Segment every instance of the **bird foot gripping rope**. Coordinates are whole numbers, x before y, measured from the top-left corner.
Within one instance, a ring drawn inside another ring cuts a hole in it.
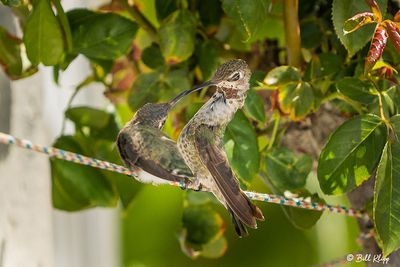
[[[0,132],[0,143],[9,145],[13,145],[45,154],[51,157],[84,165],[115,172],[135,177],[137,176],[136,170],[132,170],[116,164],[101,160],[84,156],[83,155],[51,147],[42,146],[34,144],[30,140],[18,139],[11,135]],[[342,206],[338,206],[308,201],[298,198],[290,198],[278,195],[246,191],[245,193],[250,199],[269,203],[273,203],[285,206],[289,206],[306,209],[320,211],[326,211],[366,220],[370,220],[368,214],[362,211]],[[182,183],[169,181],[168,184],[179,187],[198,191],[199,189],[190,184],[186,185],[182,185]]]

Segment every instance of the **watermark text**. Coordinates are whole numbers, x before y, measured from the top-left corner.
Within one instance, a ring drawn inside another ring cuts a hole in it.
[[[356,263],[365,262],[370,262],[375,263],[388,264],[389,262],[389,258],[384,257],[383,254],[372,254],[368,253],[364,254],[358,253],[360,254],[348,254],[346,258],[348,262],[358,262]]]

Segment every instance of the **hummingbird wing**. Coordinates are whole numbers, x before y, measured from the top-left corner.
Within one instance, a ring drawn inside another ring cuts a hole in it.
[[[222,194],[225,200],[227,205],[237,217],[233,217],[232,219],[235,224],[236,230],[242,232],[244,226],[235,222],[238,219],[246,225],[253,228],[257,228],[256,219],[263,220],[264,218],[261,211],[250,200],[243,192],[240,188],[239,183],[230,166],[224,150],[215,143],[215,135],[208,125],[201,125],[197,130],[195,134],[195,146],[199,153],[200,158],[202,162],[207,168],[211,174],[218,188]]]
[[[117,139],[117,145],[120,156],[126,166],[130,167],[135,165],[139,156],[134,142],[133,142],[132,138],[129,133],[124,129],[119,132]]]
[[[150,126],[134,125],[121,131],[117,140],[118,147],[121,157],[126,165],[130,167],[136,166],[153,175],[162,179],[173,181],[181,181],[188,177],[193,177],[192,173],[185,163],[179,152],[175,142],[170,139],[161,131]]]

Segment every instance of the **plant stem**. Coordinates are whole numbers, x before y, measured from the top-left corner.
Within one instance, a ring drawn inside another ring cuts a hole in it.
[[[358,113],[361,115],[362,114],[364,114],[363,108],[361,104],[346,97],[342,95],[338,94],[337,97],[337,99],[339,99],[345,102],[353,107],[357,112]]]
[[[273,130],[270,141],[268,144],[267,150],[270,150],[275,142],[276,137],[278,130],[280,122],[280,117],[279,113],[274,113],[276,114],[276,118],[274,122]]]
[[[152,40],[152,41],[157,42],[159,40],[156,28],[152,25],[150,21],[145,17],[135,5],[134,6],[130,6],[127,0],[123,2],[123,3],[125,7],[130,14],[140,26],[144,31],[146,31]]]
[[[335,93],[331,93],[323,97],[321,101],[321,104],[328,102],[335,99],[339,99],[339,93],[337,92],[333,92]]]
[[[74,92],[71,96],[67,104],[67,110],[69,109],[74,99],[80,90],[82,88],[78,87],[77,87]],[[66,116],[64,116],[62,124],[61,134],[59,135],[63,135],[65,131],[66,125]]]
[[[302,61],[301,52],[300,29],[298,17],[298,0],[284,0],[284,17],[285,35],[287,48],[288,60],[288,65],[296,67],[300,67]]]
[[[386,122],[387,121],[386,117],[384,113],[383,106],[382,96],[381,92],[378,92],[379,107],[380,115],[381,119]]]
[[[381,90],[380,90],[378,85],[375,80],[372,79],[370,75],[369,77],[370,82],[371,81],[375,88],[375,93],[377,94],[378,98],[378,106],[380,114],[381,119],[386,123],[387,121],[383,108],[382,94]]]
[[[21,79],[28,77],[32,75],[38,71],[38,67],[36,66],[29,66],[26,70],[22,72],[22,74],[16,77],[9,77],[12,79],[16,79],[14,80]]]

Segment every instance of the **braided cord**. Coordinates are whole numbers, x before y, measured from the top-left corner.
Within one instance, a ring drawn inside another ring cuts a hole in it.
[[[56,148],[37,145],[28,140],[20,139],[10,135],[0,132],[0,143],[17,146],[23,148],[46,154],[50,157],[76,163],[123,174],[137,178],[137,171],[109,162],[85,156],[75,153]],[[319,211],[325,211],[363,219],[369,220],[368,214],[362,211],[344,207],[345,206],[338,206],[308,201],[301,198],[289,198],[282,196],[264,193],[245,191],[245,193],[249,198],[253,200],[300,208]],[[170,185],[183,187],[183,185],[178,182],[169,182]],[[189,186],[188,189],[194,189]]]

